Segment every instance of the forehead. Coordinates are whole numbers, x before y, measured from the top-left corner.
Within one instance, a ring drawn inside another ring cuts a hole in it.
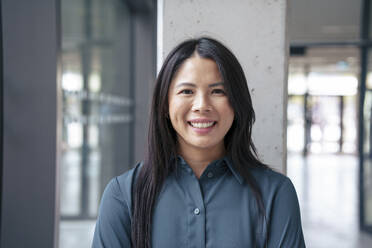
[[[174,76],[172,82],[189,81],[193,83],[204,82],[210,83],[214,83],[218,81],[222,81],[222,78],[218,69],[218,67],[214,60],[206,58],[203,58],[198,55],[193,55],[193,56],[184,61],[184,62],[180,67]]]

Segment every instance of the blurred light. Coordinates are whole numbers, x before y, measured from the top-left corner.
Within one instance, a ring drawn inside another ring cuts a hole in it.
[[[344,142],[342,147],[342,151],[346,153],[354,153],[356,151],[356,147],[354,142]]]
[[[78,148],[82,146],[83,140],[83,128],[81,123],[75,122],[73,123],[69,123],[67,126],[67,141],[68,145],[72,148]]]
[[[64,72],[62,76],[62,88],[63,90],[72,91],[79,91],[83,89],[83,79],[81,74],[80,73],[72,72]]]
[[[327,142],[323,144],[323,149],[322,149],[323,151],[321,152],[326,153],[335,153],[339,151],[339,146],[338,142]]]
[[[337,142],[340,139],[341,135],[341,131],[338,125],[326,125],[324,128],[324,139],[328,141],[333,141]]]
[[[88,140],[89,146],[93,147],[97,147],[99,142],[99,130],[97,126],[98,125],[90,125],[88,130],[89,134],[88,136],[89,138],[89,142]]]
[[[305,75],[301,74],[297,73],[299,74],[290,74],[288,80],[288,94],[291,94],[296,95],[305,94],[307,89],[306,80],[306,79]]]
[[[321,153],[322,151],[322,145],[320,143],[316,142],[312,142],[310,146],[310,149],[311,153],[316,153],[314,154],[318,153]]]
[[[368,89],[372,89],[372,72],[368,72],[367,75],[366,86]]]
[[[292,151],[293,152],[299,152],[303,150],[304,146],[304,137],[303,132],[304,134],[304,129],[303,125],[300,125],[297,124],[293,125],[289,125],[287,131],[287,144],[288,150]]]
[[[101,75],[97,73],[92,73],[91,75],[90,73],[89,80],[89,89],[91,92],[95,92],[95,93],[100,91],[101,89]]]
[[[320,127],[321,126],[313,124],[311,127],[311,140],[316,141],[320,141],[322,140],[323,132]]]
[[[358,81],[356,77],[352,75],[334,75],[330,74],[310,73],[308,79],[309,93],[315,95],[354,95],[357,93]]]

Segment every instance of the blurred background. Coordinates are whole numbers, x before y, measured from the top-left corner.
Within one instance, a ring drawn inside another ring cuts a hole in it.
[[[371,21],[372,5],[367,1],[321,1],[290,1],[289,25],[290,50],[288,84],[287,129],[287,174],[295,184],[300,202],[305,239],[308,247],[372,247],[372,202],[371,145],[372,137],[371,130],[372,94],[372,57],[370,43],[372,26]]]
[[[370,0],[296,0],[288,2],[287,14],[289,50],[287,116],[287,173],[296,187],[300,204],[305,238],[307,247],[314,248],[332,247],[363,248],[372,247],[372,135],[371,131],[372,125],[372,4]],[[58,131],[62,138],[57,145],[59,155],[51,158],[51,163],[57,162],[57,187],[59,191],[56,210],[59,218],[53,232],[58,239],[54,242],[61,248],[90,247],[101,194],[109,180],[131,168],[143,157],[147,128],[147,118],[152,84],[156,73],[156,24],[158,11],[156,1],[114,0],[61,0],[54,4],[40,8],[30,5],[23,11],[33,11],[41,16],[50,14],[60,27],[57,41],[49,38],[48,34],[54,32],[47,23],[41,24],[39,31],[25,30],[25,35],[19,39],[32,36],[34,32],[42,32],[46,35],[41,42],[45,42],[45,50],[59,47],[60,51],[54,58],[59,63],[57,94],[60,107],[57,120],[49,121],[60,127]],[[17,22],[2,22],[3,33],[20,28]],[[12,1],[2,1],[2,16],[4,20],[9,14],[3,7],[12,8]],[[30,202],[37,200],[55,201],[48,198],[34,199],[30,196]],[[2,106],[12,108],[12,102],[4,102]],[[27,122],[19,119],[23,127],[27,131]],[[55,90],[45,84],[44,91]],[[5,59],[12,60],[4,51],[2,55]],[[47,130],[40,130],[40,140]],[[51,185],[45,176],[45,186]],[[46,116],[41,109],[40,119]],[[27,157],[18,158],[27,162]],[[6,152],[1,157],[6,160]],[[16,64],[15,69],[23,65]],[[34,56],[41,52],[36,50]],[[21,175],[27,177],[34,174]]]

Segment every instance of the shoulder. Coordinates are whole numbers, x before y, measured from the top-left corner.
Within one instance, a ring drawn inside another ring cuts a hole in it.
[[[107,188],[110,188],[119,194],[120,192],[122,199],[126,202],[128,206],[131,206],[132,191],[136,177],[138,176],[139,171],[142,166],[142,162],[136,164],[133,168],[118,176],[112,179],[110,183],[108,184]]]
[[[255,168],[250,171],[257,182],[261,187],[278,187],[283,184],[291,182],[290,181],[290,179],[286,176],[278,172],[277,172],[270,168]]]
[[[102,196],[94,235],[92,247],[130,247],[131,219],[131,194],[132,186],[140,164],[137,164],[136,166],[123,174],[112,179],[107,185]]]
[[[106,186],[102,196],[101,203],[101,208],[111,208],[111,206],[117,202],[127,207],[129,213],[131,212],[132,196],[132,190],[134,182],[142,163],[138,163],[135,167],[118,176],[112,178]]]
[[[297,195],[294,186],[289,178],[286,176],[269,168],[259,168],[251,170],[253,175],[262,192],[261,192],[264,198],[269,198],[271,201],[278,197],[285,198],[290,197],[297,201]]]
[[[305,247],[301,223],[301,218],[299,205],[296,190],[290,179],[286,176],[271,169],[267,168],[268,169],[255,169],[252,173],[260,188],[264,203],[268,227],[269,237],[270,235],[268,247]]]
[[[121,190],[128,191],[128,189],[131,189],[136,177],[138,177],[137,176],[142,164],[142,161],[141,163],[137,163],[133,168],[120,175],[113,179],[116,179],[118,184]]]

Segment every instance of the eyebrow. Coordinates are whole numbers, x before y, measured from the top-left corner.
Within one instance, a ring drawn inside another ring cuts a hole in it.
[[[184,82],[182,83],[181,83],[177,85],[176,84],[176,88],[178,88],[182,86],[187,86],[194,87],[195,89],[196,85],[193,83],[188,82]],[[222,82],[216,82],[218,83],[213,83],[208,85],[208,87],[213,88],[211,87],[215,87],[221,85],[223,86],[225,84]]]

